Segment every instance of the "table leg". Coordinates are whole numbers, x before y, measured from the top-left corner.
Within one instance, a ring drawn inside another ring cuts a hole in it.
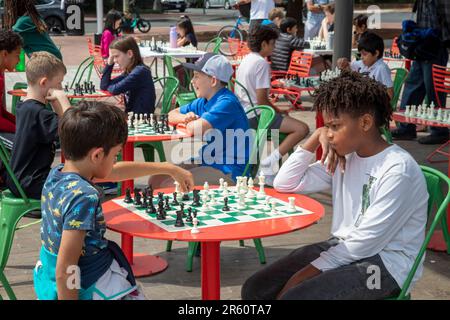
[[[122,249],[132,268],[135,277],[141,277],[153,275],[163,271],[168,267],[168,262],[158,256],[154,256],[141,253],[133,254],[133,237],[129,235],[122,234]],[[127,142],[123,149],[123,161],[134,161],[134,144]],[[134,180],[127,180],[122,183],[122,194],[125,194],[125,190],[129,187],[132,191],[134,186]]]
[[[122,152],[123,154],[123,161],[134,161],[134,144],[129,142],[127,142],[124,147]],[[133,190],[134,186],[134,181],[132,180],[127,180],[122,182],[122,194],[125,194],[126,189],[129,188],[131,189],[129,190]]]
[[[442,230],[438,230],[440,231],[435,231],[431,239],[427,248],[435,251],[448,252],[450,253],[450,248],[447,248],[447,244]],[[450,205],[447,209],[447,230],[450,230]],[[450,177],[450,158],[449,156],[448,171],[448,177]]]
[[[409,72],[411,68],[411,59],[410,61],[409,59],[405,61],[405,67]]]
[[[202,298],[204,300],[220,300],[220,242],[201,242],[201,276]]]

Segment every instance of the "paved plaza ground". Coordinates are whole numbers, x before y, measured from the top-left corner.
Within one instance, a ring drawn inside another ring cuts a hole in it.
[[[201,299],[200,272],[200,258],[195,257],[193,271],[189,273],[184,270],[187,251],[187,243],[175,242],[171,253],[165,251],[166,241],[148,240],[135,238],[135,252],[142,252],[160,256],[168,261],[169,267],[163,272],[156,275],[138,279],[149,299]],[[35,299],[32,278],[32,270],[37,260],[41,244],[39,230],[39,224],[16,233],[10,257],[5,272],[16,294],[19,299]],[[246,241],[245,247],[239,247],[238,241],[221,243],[221,299],[240,299],[240,292],[243,282],[253,273],[263,267],[258,261],[257,254],[252,241]],[[330,195],[326,193],[311,194],[311,197],[321,202],[326,210],[325,217],[318,223],[304,230],[294,232],[289,234],[263,239],[268,264],[286,255],[293,249],[329,238],[332,208]],[[413,299],[450,299],[450,255],[429,251],[426,256],[424,274],[412,292]],[[68,68],[67,82],[73,77],[76,66],[87,53],[86,40],[81,37],[56,37],[55,41],[62,46],[63,55]],[[425,157],[436,147],[421,145],[414,141],[397,143],[412,154],[419,164],[429,165],[447,173],[447,163],[435,164],[431,165],[425,162]],[[291,113],[292,116],[305,122],[309,125],[311,131],[315,129],[314,111],[299,111]],[[16,73],[7,74],[6,90],[10,90],[15,82],[25,81],[24,74]],[[118,234],[108,231],[105,237],[120,243],[120,238]],[[165,143],[166,155],[170,155],[170,151],[177,142]],[[135,149],[135,161],[143,161],[143,157],[140,149]],[[143,178],[136,181],[137,185],[143,187],[147,180]],[[306,96],[304,100],[306,107],[311,106],[311,98]],[[59,164],[59,154],[57,154],[54,165]],[[0,286],[0,294],[5,297],[4,290]],[[26,217],[24,223],[31,222]],[[10,107],[10,96],[7,101]],[[98,77],[94,80],[98,84]],[[419,136],[426,134],[421,132]]]

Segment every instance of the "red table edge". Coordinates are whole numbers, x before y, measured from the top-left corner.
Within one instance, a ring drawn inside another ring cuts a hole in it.
[[[115,96],[108,91],[104,90],[96,90],[96,91],[104,93],[104,95],[93,95],[87,94],[80,96],[82,95],[72,95],[68,94],[66,98],[72,99],[90,98],[89,99],[107,98]],[[22,89],[14,89],[16,90],[11,90],[7,91],[8,94],[13,96],[24,97],[28,94],[27,93],[26,91]]]

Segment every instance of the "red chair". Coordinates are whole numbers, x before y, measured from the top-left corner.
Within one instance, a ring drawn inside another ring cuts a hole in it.
[[[292,104],[293,108],[289,109],[287,112],[291,111],[293,109],[304,109],[301,105],[301,95],[303,91],[313,91],[315,88],[297,88],[294,90],[290,88],[283,88],[283,84],[278,80],[284,78],[291,76],[297,76],[301,78],[309,77],[311,66],[312,66],[313,56],[312,54],[299,51],[293,51],[289,67],[287,71],[272,71],[272,87],[270,94],[274,97],[272,102],[276,103],[281,95],[283,96]]]
[[[432,69],[432,74],[433,82],[435,93],[435,97],[439,108],[445,108],[442,106],[440,97],[443,95],[446,99],[446,95],[450,92],[450,68],[433,64]],[[450,156],[450,152],[442,151],[450,145],[450,141],[448,141],[442,145],[434,151],[429,155],[425,158],[431,163],[437,163],[448,162],[448,160],[431,160],[436,154],[440,154],[446,157]],[[442,101],[446,101],[444,98]]]

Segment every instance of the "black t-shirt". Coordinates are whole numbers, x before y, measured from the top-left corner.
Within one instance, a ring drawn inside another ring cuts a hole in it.
[[[16,131],[10,163],[12,169],[20,184],[29,198],[40,199],[43,186],[51,168],[55,155],[55,143],[58,138],[58,118],[57,114],[50,110],[46,109],[44,104],[35,100],[30,99],[21,103],[17,106],[16,123]],[[20,195],[9,175],[6,182],[8,187],[18,198]]]

